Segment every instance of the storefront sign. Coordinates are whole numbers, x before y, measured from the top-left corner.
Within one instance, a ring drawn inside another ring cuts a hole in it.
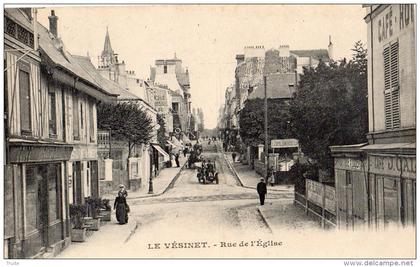
[[[73,149],[73,147],[68,145],[42,144],[10,143],[9,158],[8,159],[10,163],[40,162],[51,161],[65,161],[69,160]]]
[[[325,207],[324,208],[330,212],[334,214],[336,213],[336,203],[335,192],[335,188],[330,186],[324,185],[325,188],[324,189]]]
[[[306,179],[306,183],[307,197],[308,200],[316,204],[321,207],[323,206],[323,192],[322,184],[318,182],[312,180]]]
[[[307,200],[311,202],[328,211],[333,214],[336,214],[336,192],[334,187],[323,184],[319,182],[308,179],[306,179]]]
[[[407,156],[401,156],[399,157],[395,156],[373,155],[369,155],[370,168],[370,172],[377,174],[392,176],[397,177],[401,176],[405,178],[416,178],[416,159],[414,155],[413,157]]]
[[[271,148],[287,148],[298,147],[298,140],[294,139],[273,139],[275,140],[271,140]]]
[[[363,168],[362,161],[356,158],[335,158],[335,169],[340,169],[353,171],[355,170],[359,171],[363,171]]]
[[[385,41],[395,35],[412,25],[414,24],[414,4],[401,4],[399,5],[393,5],[389,6],[386,10],[382,11],[380,15],[377,23],[378,37],[379,42]]]
[[[168,106],[167,95],[167,91],[162,89],[157,89],[154,94],[155,106],[156,109],[159,114],[166,113],[167,113],[169,107]]]

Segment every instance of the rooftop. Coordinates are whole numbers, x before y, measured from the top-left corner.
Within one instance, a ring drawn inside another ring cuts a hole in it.
[[[295,90],[296,77],[295,73],[276,73],[272,74],[269,74],[266,79],[267,85],[267,98],[279,99],[292,98]],[[253,89],[249,94],[249,99],[264,98],[264,88],[258,88]]]
[[[46,64],[50,64],[54,67],[58,67],[71,74],[72,75],[82,79],[85,83],[89,85],[97,91],[103,94],[110,96],[116,96],[115,91],[104,88],[99,84],[98,84],[93,75],[84,69],[80,64],[79,57],[71,55],[65,48],[63,43],[62,43],[61,39],[57,38],[52,34],[42,24],[38,23],[37,27],[39,35],[39,44],[41,51],[41,57],[44,57],[44,61]],[[96,93],[94,96],[95,97],[99,96]]]
[[[329,54],[327,49],[316,49],[312,50],[290,50],[290,54],[293,54],[299,57],[311,57],[315,59],[325,61],[329,61],[330,59]]]

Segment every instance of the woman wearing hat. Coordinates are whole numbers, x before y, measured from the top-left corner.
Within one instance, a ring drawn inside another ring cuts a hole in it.
[[[122,184],[120,184],[119,187],[120,188],[118,192],[119,197],[120,195],[125,198],[129,195],[128,194],[126,190],[124,185]]]
[[[128,205],[126,201],[126,198],[128,194],[126,190],[125,189],[124,185],[120,185],[120,190],[119,190],[114,202],[114,210],[116,210],[116,218],[119,223],[120,224],[124,224],[128,223],[128,214],[129,210]]]

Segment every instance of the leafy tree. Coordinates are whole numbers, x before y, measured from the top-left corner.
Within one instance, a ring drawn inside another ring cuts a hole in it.
[[[240,129],[239,133],[244,144],[248,146],[255,146],[265,143],[264,122],[264,99],[251,99],[247,100],[243,109],[241,110],[239,118]],[[274,139],[292,138],[292,134],[290,130],[290,116],[289,114],[290,104],[288,100],[276,99],[268,99],[267,108],[268,106],[268,136],[269,140]]]
[[[159,114],[157,116],[157,123],[158,123],[160,127],[157,132],[157,138],[159,145],[163,148],[165,148],[166,144],[166,134],[165,121],[163,116]]]
[[[111,129],[112,140],[123,140],[128,142],[129,156],[130,158],[133,147],[138,144],[149,142],[153,135],[153,131],[154,127],[151,119],[143,109],[136,104],[131,102],[120,102],[116,103],[101,103],[97,108],[98,128],[103,129]]]
[[[329,145],[342,145],[359,143],[367,141],[365,135],[368,131],[367,118],[367,94],[366,51],[360,41],[355,44],[353,59],[347,63],[345,59],[340,62],[331,62],[327,65],[321,61],[316,69],[305,69],[300,81],[297,91],[291,105],[290,112],[293,132],[299,141],[302,151],[312,159],[316,161],[319,168],[329,171],[333,170],[333,161],[330,152]]]

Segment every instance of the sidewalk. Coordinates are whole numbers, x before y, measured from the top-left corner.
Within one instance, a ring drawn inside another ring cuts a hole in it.
[[[239,158],[239,154],[237,153],[236,161],[234,163],[232,157],[232,152],[224,152],[225,155],[228,162],[233,168],[244,187],[251,188],[255,189],[260,180],[263,177],[260,175],[248,165],[243,164],[237,161]],[[270,191],[294,192],[294,185],[274,185],[273,187],[267,184],[267,190]]]
[[[269,201],[263,206],[257,206],[258,211],[263,218],[265,222],[273,232],[273,233],[277,233],[281,231],[299,229],[317,229],[321,228],[321,221],[314,215],[310,213],[306,214],[304,210],[298,207],[294,203],[293,199],[288,200],[274,201]]]
[[[101,226],[99,230],[89,234],[85,242],[72,242],[69,246],[56,256],[56,258],[106,258],[110,257],[110,253],[114,254],[120,250],[135,231],[139,224],[135,220],[135,216],[129,216],[129,220],[127,224],[121,225],[118,224],[115,218],[115,211],[112,211],[111,221]],[[94,248],[94,253],[91,252]]]
[[[148,194],[149,188],[149,180],[142,181],[142,186],[139,190],[135,191],[127,190],[128,194],[127,200],[128,199],[144,198],[147,197],[158,196],[164,193],[170,185],[174,182],[187,161],[188,154],[187,157],[179,156],[180,167],[175,167],[165,168],[161,170],[157,176],[153,178],[153,194]],[[113,194],[106,194],[102,195],[103,198],[114,199],[116,192]]]
[[[115,218],[115,210],[112,210],[111,221],[100,227],[99,231],[89,233],[86,242],[78,243],[73,241],[71,245],[60,253],[56,258],[90,258],[92,257],[90,249],[95,248],[95,252],[94,257],[106,258],[110,256],[109,251],[117,251],[120,249],[136,230],[138,226],[134,216],[129,216],[129,222],[124,225],[119,225]],[[156,196],[163,194],[175,181],[188,159],[182,156],[179,159],[181,167],[166,168],[160,171],[159,175],[153,178],[153,184],[154,194],[148,194],[149,185],[147,180],[143,185],[141,189],[135,192],[128,190],[128,200],[132,199]],[[106,194],[101,196],[105,198],[113,199],[116,195]],[[113,240],[111,244],[108,241]]]

